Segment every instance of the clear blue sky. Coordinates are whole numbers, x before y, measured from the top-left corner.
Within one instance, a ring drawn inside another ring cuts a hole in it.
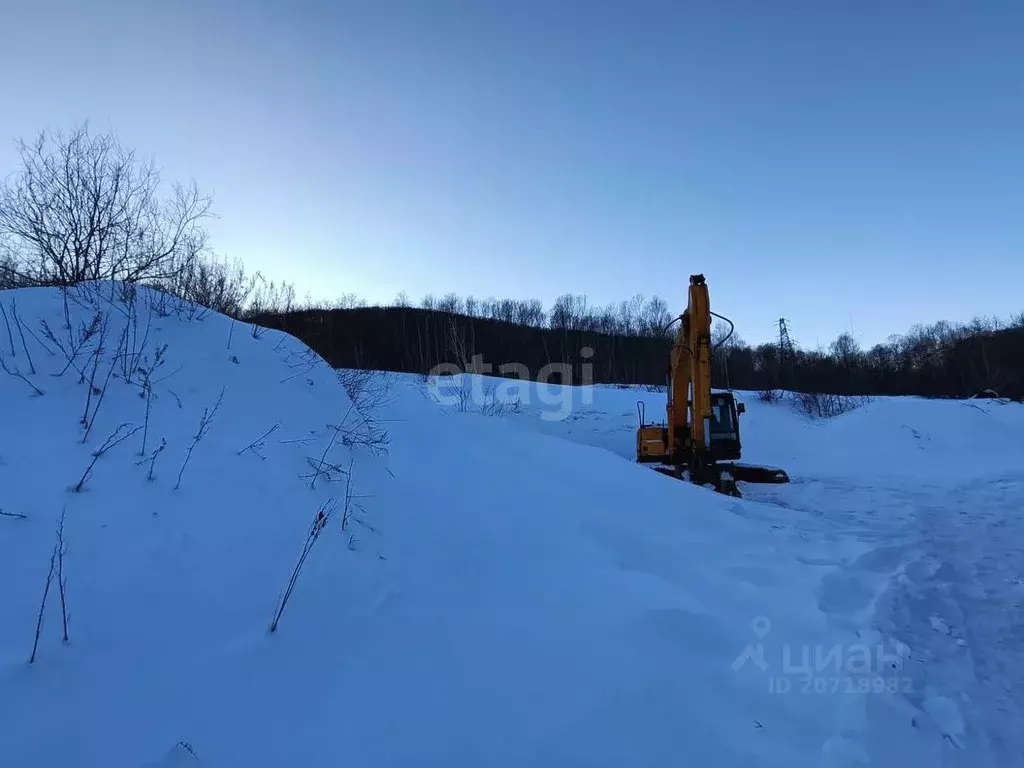
[[[216,195],[215,248],[319,298],[352,291],[385,302],[399,291],[551,298],[563,292],[584,293],[595,303],[657,292],[680,310],[690,272],[707,274],[715,310],[732,317],[744,339],[765,340],[780,314],[790,319],[795,340],[812,346],[848,329],[865,345],[921,322],[1024,310],[1024,3],[1019,0],[755,0],[701,3],[586,0],[364,0],[360,2],[33,2],[0,0],[0,173],[14,169],[10,138],[88,120],[158,161],[169,178],[193,178]]]

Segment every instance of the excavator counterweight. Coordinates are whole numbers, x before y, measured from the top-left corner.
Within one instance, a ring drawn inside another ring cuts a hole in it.
[[[688,307],[677,320],[679,327],[670,356],[665,424],[646,424],[643,404],[638,404],[637,462],[656,464],[655,470],[680,478],[686,476],[695,483],[713,485],[718,491],[739,496],[736,481],[778,483],[788,482],[788,475],[781,469],[732,463],[741,459],[739,415],[744,412],[744,405],[736,403],[731,392],[713,392],[711,388],[711,313],[707,285],[703,275],[690,275]]]

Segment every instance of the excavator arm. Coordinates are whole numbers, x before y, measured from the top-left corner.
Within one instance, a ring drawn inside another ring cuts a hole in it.
[[[672,349],[668,381],[667,423],[668,427],[667,446],[689,450],[690,443],[703,446],[707,432],[706,423],[710,415],[710,315],[707,288],[702,275],[694,275],[690,280],[688,307],[678,319],[679,326]]]

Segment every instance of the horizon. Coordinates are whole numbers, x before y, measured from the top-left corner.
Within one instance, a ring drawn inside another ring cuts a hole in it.
[[[752,345],[772,340],[780,316],[800,346],[814,349],[849,331],[865,349],[920,324],[1017,315],[1021,310],[1024,178],[1024,61],[1017,50],[1024,28],[1024,6],[1010,2],[841,7],[807,2],[708,8],[668,3],[417,2],[266,5],[181,3],[166,9],[105,0],[87,8],[66,2],[17,8],[1,58],[9,72],[33,60],[32,78],[18,78],[7,88],[0,140],[0,175],[16,170],[13,140],[89,122],[94,131],[113,131],[142,157],[155,157],[167,181],[192,179],[215,196],[212,249],[322,302],[348,293],[385,305],[403,290],[415,305],[427,294],[542,300],[546,309],[562,294],[583,295],[600,307],[639,294],[661,296],[675,315],[685,306],[688,274],[706,275],[714,310],[734,320],[737,334]],[[95,40],[105,34],[119,42],[96,51]]]

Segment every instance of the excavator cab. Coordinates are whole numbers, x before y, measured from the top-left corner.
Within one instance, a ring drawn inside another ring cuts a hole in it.
[[[742,402],[738,407],[731,392],[716,393],[712,392],[710,400],[711,414],[706,430],[711,457],[714,461],[737,460],[741,458],[741,450],[738,415],[743,407]]]
[[[705,449],[713,461],[723,461],[738,460],[741,456],[741,450],[738,415],[745,411],[743,404],[737,404],[731,392],[711,393],[711,414],[707,420],[704,432],[707,443]],[[645,411],[643,402],[638,402],[638,417],[640,426],[637,432],[637,461],[641,463],[658,463],[669,464],[678,463],[673,458],[689,451],[687,438],[676,441],[677,445],[670,447],[668,426],[659,424],[645,424]]]

